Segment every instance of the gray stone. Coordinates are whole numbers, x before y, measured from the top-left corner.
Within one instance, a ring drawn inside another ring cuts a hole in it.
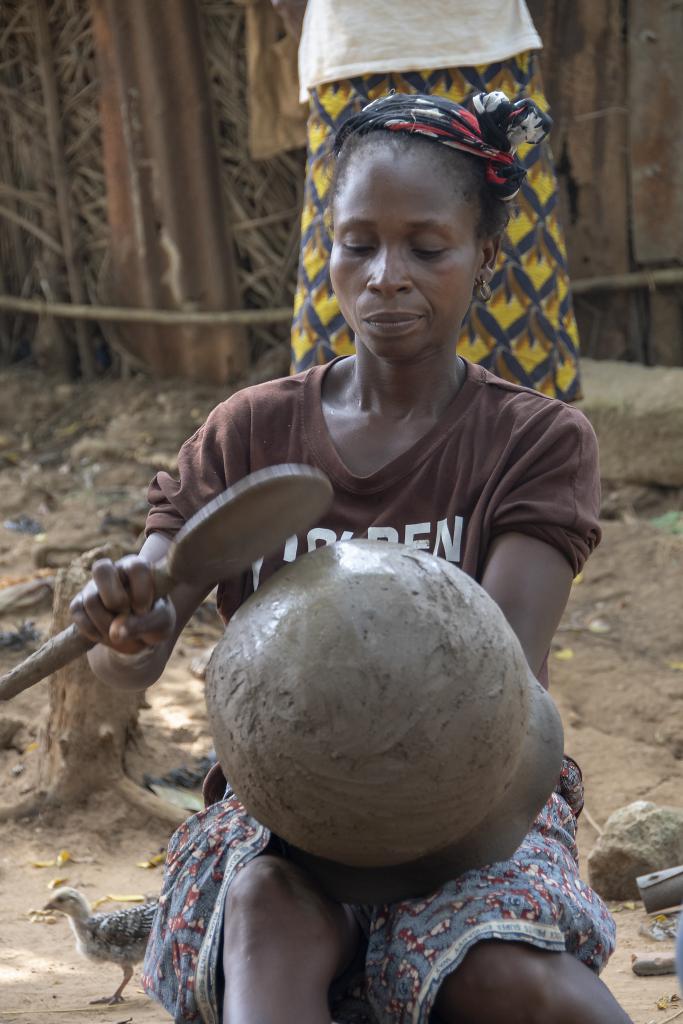
[[[615,811],[607,820],[604,831],[588,858],[589,882],[603,898],[616,900],[639,899],[639,894],[635,880],[637,876],[683,863],[683,808],[661,807],[646,801],[637,801]]]
[[[581,366],[584,399],[577,404],[593,425],[600,443],[601,473],[603,479],[628,483],[677,487],[683,486],[683,367],[650,367],[617,361],[582,359]]]

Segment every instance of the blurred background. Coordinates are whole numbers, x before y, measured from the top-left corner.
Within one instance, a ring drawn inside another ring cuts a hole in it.
[[[296,276],[305,157],[305,108],[297,101],[296,47],[267,0],[195,0],[137,3],[132,0],[4,0],[0,8],[0,357],[5,364],[30,357],[38,366],[86,376],[143,365],[156,373],[212,381],[238,377],[265,357],[286,373],[289,314]],[[683,365],[683,174],[681,5],[673,0],[651,0],[646,5],[624,0],[531,0],[530,11],[544,43],[540,65],[555,124],[551,143],[560,183],[560,202],[583,355],[657,365]],[[149,322],[134,324],[101,319],[36,316],[25,300],[128,307],[206,316],[195,323],[161,323],[150,311]],[[229,310],[262,311],[228,324],[206,314]]]

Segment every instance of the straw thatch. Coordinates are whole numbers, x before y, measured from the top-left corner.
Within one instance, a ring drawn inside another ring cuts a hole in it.
[[[244,8],[238,4],[221,0],[203,0],[201,5],[204,19],[206,50],[213,90],[224,184],[237,249],[243,305],[248,308],[276,307],[288,304],[293,293],[298,258],[299,216],[303,193],[305,153],[297,151],[268,160],[254,162],[249,155],[247,145],[248,124],[244,27]],[[252,339],[256,355],[274,339],[288,337],[288,327],[253,329]]]
[[[41,74],[37,11],[42,3],[49,26],[49,39],[63,141],[64,160],[73,228],[74,255],[84,296],[90,302],[106,301],[107,258],[109,239],[98,103],[98,84],[88,5],[82,0],[4,0],[0,7],[0,293],[58,301],[78,301],[69,282],[56,195],[55,162],[48,143],[45,80]],[[244,7],[231,0],[201,0],[225,191],[234,233],[243,308],[263,308],[289,304],[295,281],[304,156],[301,150],[268,161],[252,162],[246,147],[247,125]],[[0,358],[6,362],[30,353],[40,362],[73,370],[76,364],[76,326],[65,321],[37,323],[35,317],[7,313],[0,316]],[[287,325],[253,329],[251,336],[253,358],[288,334]],[[102,360],[108,358],[95,324],[85,327]]]

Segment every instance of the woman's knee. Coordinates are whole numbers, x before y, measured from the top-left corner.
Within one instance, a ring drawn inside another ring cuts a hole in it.
[[[495,941],[480,942],[469,951],[460,967],[446,979],[437,997],[436,1008],[439,1017],[448,1023],[471,1024],[496,1019],[506,1020],[510,1024],[534,1024],[554,1020],[553,1009],[560,954],[546,953],[518,943]]]
[[[438,995],[435,1006],[438,1016],[447,1024],[483,1024],[489,1020],[500,1019],[512,1024],[575,1024],[578,1020],[586,1024],[630,1024],[630,1019],[596,975],[571,954],[545,951],[525,944],[503,941],[486,941],[478,944],[471,949],[458,969],[446,979]]]
[[[343,940],[345,917],[343,908],[329,900],[298,867],[282,859],[265,855],[255,859],[239,872],[230,886],[225,900],[224,931],[226,945],[237,943],[263,949],[271,944],[282,942],[283,935],[299,946],[334,956]]]

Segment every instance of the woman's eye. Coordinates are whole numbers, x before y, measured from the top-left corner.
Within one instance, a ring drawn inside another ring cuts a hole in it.
[[[349,252],[353,254],[360,255],[371,251],[372,246],[363,244],[353,243],[344,243],[344,249]]]
[[[412,251],[421,259],[434,259],[442,255],[444,251],[443,249],[424,249],[416,248]]]

